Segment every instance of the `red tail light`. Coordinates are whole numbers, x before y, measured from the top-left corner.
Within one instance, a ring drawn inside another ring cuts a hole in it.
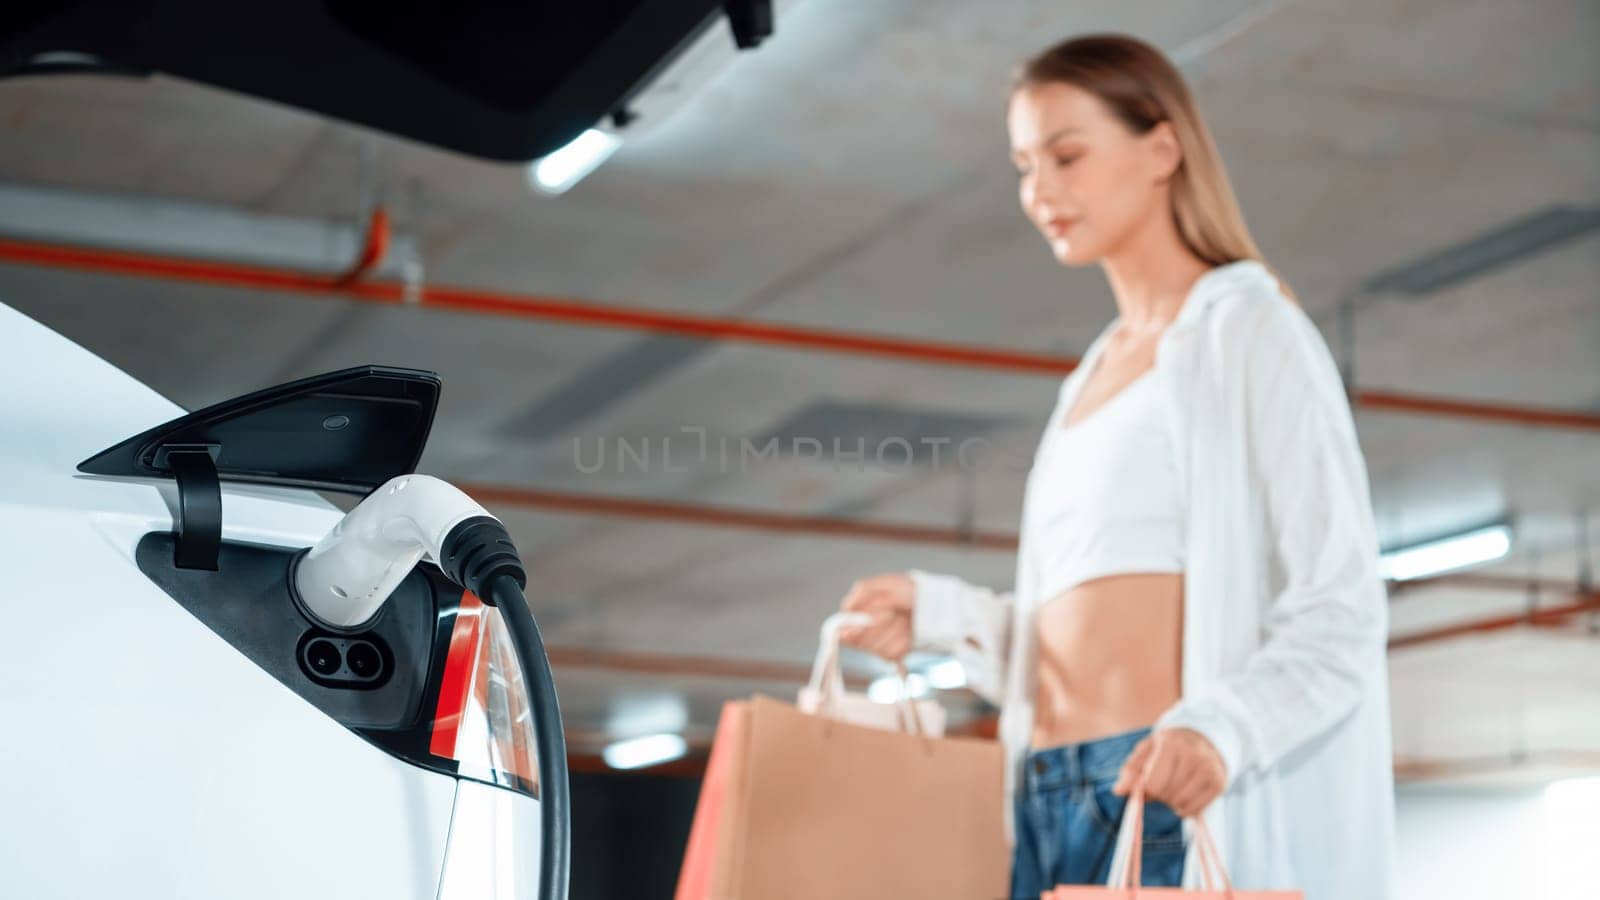
[[[527,686],[523,684],[513,645],[497,610],[484,604],[471,592],[463,594],[452,630],[432,724],[428,750],[434,756],[455,760],[462,776],[508,787],[538,797],[537,762]]]

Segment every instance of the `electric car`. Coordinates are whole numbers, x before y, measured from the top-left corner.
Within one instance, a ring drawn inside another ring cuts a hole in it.
[[[10,622],[0,713],[7,725],[0,763],[0,862],[9,895],[32,897],[538,897],[541,832],[537,757],[527,688],[502,616],[431,566],[410,567],[376,617],[351,630],[320,620],[290,586],[292,564],[342,522],[342,512],[314,491],[372,488],[414,467],[438,397],[438,382],[426,373],[376,367],[347,370],[189,413],[71,341],[0,305],[0,429],[1,592]],[[210,479],[184,476],[183,450],[210,460]]]
[[[522,592],[527,580],[505,529],[461,492],[415,471],[441,390],[432,373],[375,365],[333,372],[186,411],[63,336],[0,304],[0,605],[9,624],[0,677],[0,896],[28,897],[565,899],[568,861],[565,754],[549,666]],[[337,0],[279,0],[218,5],[192,0],[47,0],[0,12],[0,78],[61,73],[140,77],[158,72],[276,101],[481,158],[523,162],[547,156],[592,127],[628,135],[661,121],[694,80],[772,33],[772,0],[638,0],[617,4],[468,2],[404,7]],[[365,498],[347,514],[318,492],[342,492]]]

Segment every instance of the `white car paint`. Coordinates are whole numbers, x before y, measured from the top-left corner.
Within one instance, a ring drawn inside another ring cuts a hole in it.
[[[5,622],[0,657],[0,894],[32,898],[436,898],[439,894],[458,781],[393,758],[313,707],[221,639],[143,575],[133,560],[135,544],[147,531],[171,531],[177,492],[171,483],[96,478],[77,474],[75,464],[109,445],[181,414],[184,410],[64,337],[0,304],[0,612]],[[302,547],[315,543],[339,518],[339,511],[309,491],[223,484],[224,539]],[[519,830],[514,843],[530,849],[537,873],[538,803],[509,791],[466,782],[479,832],[485,807]],[[534,880],[519,878],[517,896],[537,897]],[[511,896],[496,890],[450,894],[451,898]]]

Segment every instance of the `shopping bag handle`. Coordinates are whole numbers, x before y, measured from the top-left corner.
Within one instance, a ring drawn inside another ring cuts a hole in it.
[[[840,642],[839,633],[844,627],[858,627],[870,624],[872,620],[870,614],[855,612],[838,612],[826,618],[821,626],[819,645],[809,680],[809,688],[825,700],[830,700],[837,691],[842,678],[839,672],[838,658]]]
[[[814,661],[809,686],[821,699],[823,711],[832,710],[842,691],[843,679],[839,663],[840,640],[839,633],[844,627],[857,627],[871,624],[872,616],[866,613],[841,611],[828,616],[821,627],[818,653]],[[926,733],[911,696],[908,674],[903,659],[895,662],[901,685],[900,697],[896,704],[902,715],[902,726],[907,732],[920,736]]]
[[[1114,849],[1107,886],[1137,892],[1141,882],[1142,821],[1144,804],[1144,787],[1142,773],[1136,779],[1129,793]],[[1221,890],[1227,900],[1234,900],[1234,891],[1214,841],[1202,816],[1194,816],[1187,819],[1192,825],[1200,866],[1202,889],[1210,891]]]

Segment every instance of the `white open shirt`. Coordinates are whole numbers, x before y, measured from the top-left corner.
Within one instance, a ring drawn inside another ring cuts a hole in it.
[[[1156,727],[1188,727],[1208,737],[1227,765],[1228,789],[1204,814],[1237,889],[1299,888],[1309,900],[1389,900],[1391,887],[1394,806],[1386,657],[1387,607],[1366,469],[1338,369],[1314,322],[1280,292],[1276,278],[1259,261],[1242,260],[1209,270],[1194,284],[1178,316],[1159,339],[1154,374],[1171,435],[1186,507],[1182,699],[1159,718]],[[1030,538],[1025,528],[1019,544],[1017,589],[1001,593],[948,576],[915,571],[914,644],[952,653],[965,665],[970,687],[1001,707],[999,733],[1007,751],[1004,828],[1014,843],[1010,805],[1019,766],[1031,743],[1036,675],[1034,612],[1044,600],[1028,581]],[[1119,318],[1106,326],[1062,384],[1056,412],[1070,407]],[[1183,882],[1197,888],[1200,867],[1192,844]]]

